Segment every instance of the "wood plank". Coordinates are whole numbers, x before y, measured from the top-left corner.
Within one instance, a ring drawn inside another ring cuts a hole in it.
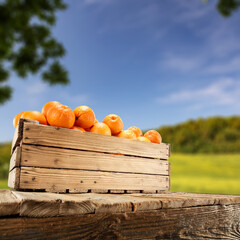
[[[23,122],[21,118],[20,121],[19,121],[17,126],[15,130],[12,142],[12,147],[11,152],[13,153],[16,147],[19,146],[22,139],[23,127]]]
[[[45,217],[64,216],[90,213],[110,213],[133,212],[143,212],[164,209],[197,207],[202,206],[207,206],[220,205],[224,207],[230,205],[240,205],[240,196],[203,194],[193,194],[189,193],[185,194],[179,193],[151,194],[98,194],[94,193],[76,194],[60,194],[41,192],[27,192],[4,190],[0,191],[0,198],[3,202],[0,202],[0,208],[4,209],[5,203],[10,203],[3,199],[9,199],[3,196],[9,195],[12,199],[12,194],[16,197],[17,201],[21,203],[19,212],[20,216],[35,217]]]
[[[110,191],[110,193],[115,194],[122,194],[126,191],[124,190],[115,190],[113,189],[108,191]]]
[[[60,190],[81,188],[86,189],[98,189],[107,190],[111,189],[128,190],[139,190],[143,189],[150,190],[165,190],[169,189],[169,176],[139,174],[121,173],[104,172],[96,171],[76,170],[54,169],[43,168],[21,167],[21,175],[19,187],[21,189],[48,189],[52,188],[53,190],[56,189],[60,192],[62,191]]]
[[[74,149],[87,150],[93,150],[98,152],[115,153],[129,155],[146,157],[153,158],[168,159],[169,155],[169,144],[161,143],[163,144],[157,144],[138,141],[136,140],[120,138],[87,132],[76,131],[71,129],[62,128],[24,122],[23,138],[23,142],[29,144],[46,146],[50,146]]]
[[[9,171],[13,170],[13,168],[18,167],[20,167],[21,155],[21,147],[17,146],[14,151],[12,155],[10,160]]]
[[[20,177],[20,168],[16,168],[18,167],[15,168],[9,172],[8,183],[8,187],[12,188],[13,189],[19,189]]]
[[[109,214],[94,214],[80,215],[72,217],[30,218],[31,217],[11,218],[4,218],[0,219],[0,235],[1,239],[11,240],[18,239],[81,239],[163,239],[196,239],[200,240],[207,239],[240,239],[240,204],[236,205],[229,205],[224,207],[220,205],[184,208],[162,209],[156,211],[138,212],[132,212]]]
[[[20,119],[15,130],[14,135],[12,142],[12,148],[11,152],[13,153],[16,147],[19,146],[22,140],[23,136],[23,127],[25,123],[34,124],[38,123],[36,122],[38,121],[27,119]]]
[[[94,170],[120,172],[142,173],[151,174],[157,174],[168,175],[169,171],[169,162],[164,160],[151,159],[147,158],[118,155],[95,152],[76,150],[55,148],[51,147],[47,147],[31,145],[22,144],[22,157],[21,166],[56,168],[71,169]]]
[[[110,191],[106,189],[104,189],[106,190],[102,189],[90,189],[88,190],[92,193],[107,193]]]
[[[20,200],[19,200],[14,196],[10,190],[2,189],[0,189],[0,216],[6,216],[19,214],[20,208]]]
[[[88,189],[69,189],[69,191],[68,189],[69,193],[87,193],[88,191]]]
[[[140,193],[140,190],[126,190],[126,193],[132,194],[133,193]]]

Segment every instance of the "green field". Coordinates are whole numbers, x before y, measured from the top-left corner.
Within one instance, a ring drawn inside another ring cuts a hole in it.
[[[171,191],[186,192],[212,193],[227,194],[240,194],[240,154],[223,154],[219,155],[215,154],[172,154],[170,158],[171,166]],[[0,188],[7,188],[7,180],[0,180]]]
[[[0,189],[4,189],[8,188],[7,183],[8,183],[7,179],[0,179]]]
[[[173,154],[170,158],[171,166],[171,191],[207,193],[232,194],[240,194],[240,154],[177,154]]]

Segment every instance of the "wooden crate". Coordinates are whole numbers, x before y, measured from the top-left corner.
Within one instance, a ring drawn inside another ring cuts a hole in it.
[[[41,125],[32,121],[20,119],[20,120],[15,132],[12,144],[12,154],[10,162],[9,177],[8,186],[17,190],[34,190],[54,192],[91,192],[134,193],[138,192],[155,193],[168,190],[170,189],[170,165],[167,160],[170,154],[170,144],[156,144],[121,138],[63,128]]]

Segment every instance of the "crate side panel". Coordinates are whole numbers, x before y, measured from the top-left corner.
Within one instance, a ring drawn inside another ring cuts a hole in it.
[[[22,144],[22,155],[21,166],[39,167],[56,168],[71,169],[94,170],[121,172],[141,173],[152,174],[157,174],[168,175],[168,168],[169,162],[164,160],[160,160],[138,157],[119,155],[105,153],[86,151],[77,150],[65,149],[50,147],[30,145],[26,145]]]
[[[169,176],[139,174],[119,173],[93,171],[77,170],[55,169],[41,168],[23,167],[21,168],[20,189],[51,189],[56,190],[60,192],[66,189],[97,189],[108,190],[112,189],[117,190],[169,190]]]
[[[18,190],[19,189],[20,177],[20,168],[16,167],[11,171],[9,172],[8,181],[8,187],[10,187],[10,188]]]
[[[19,167],[20,166],[21,156],[21,147],[17,146],[19,147],[16,147],[11,157],[9,167],[9,172],[15,168],[15,167]]]
[[[98,134],[78,131],[70,129],[48,126],[38,124],[28,123],[26,122],[24,125],[23,138],[23,143],[46,146],[59,147],[64,148],[85,150],[101,152],[114,153],[129,155],[146,157],[153,158],[168,159],[169,155],[169,144],[157,144],[138,141],[136,140],[120,138]]]
[[[15,130],[14,135],[12,141],[11,153],[13,153],[16,147],[19,146],[22,139],[23,124],[23,120],[21,118]]]

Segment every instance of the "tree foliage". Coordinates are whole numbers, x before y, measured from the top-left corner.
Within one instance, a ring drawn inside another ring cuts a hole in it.
[[[232,12],[236,10],[237,10],[240,5],[240,0],[219,0],[217,6],[218,11],[225,17],[227,17],[231,16]]]
[[[214,117],[206,119],[190,120],[186,122],[172,126],[167,126],[157,129],[162,136],[164,143],[170,143],[172,151],[176,152],[191,153],[234,153],[240,152],[240,118],[239,116],[223,118],[225,117]]]
[[[8,80],[10,71],[16,72],[18,76],[23,78],[29,74],[34,74],[41,71],[43,80],[51,84],[67,84],[69,81],[67,72],[58,59],[65,55],[65,50],[62,44],[57,41],[52,35],[50,30],[56,21],[56,11],[65,9],[66,5],[60,0],[6,0],[0,2],[0,105],[11,98],[12,90],[11,88],[4,83]]]

